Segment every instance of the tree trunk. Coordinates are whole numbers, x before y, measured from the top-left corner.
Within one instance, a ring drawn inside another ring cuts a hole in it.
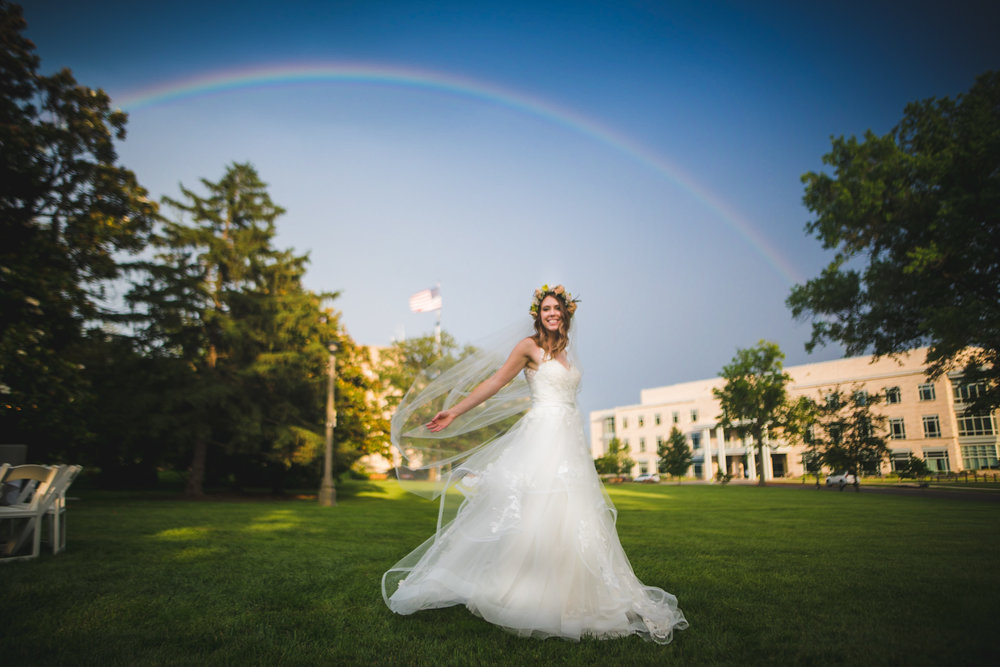
[[[185,491],[185,495],[193,497],[199,497],[204,495],[203,490],[203,483],[205,478],[206,466],[207,442],[204,437],[196,439],[194,447],[194,452]]]
[[[758,486],[765,486],[766,482],[764,476],[764,472],[765,468],[764,463],[764,445],[762,437],[755,436],[757,444],[757,456],[756,465],[758,477]]]
[[[185,495],[192,497],[200,497],[204,495],[203,486],[206,474],[206,463],[208,443],[208,436],[203,434],[195,439],[193,456],[185,491]],[[218,359],[217,349],[214,343],[210,343],[207,352],[207,363],[208,373],[203,375],[203,380],[207,378],[214,381],[216,378],[214,373]]]

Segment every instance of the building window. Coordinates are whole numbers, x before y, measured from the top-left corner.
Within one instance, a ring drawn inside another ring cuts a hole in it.
[[[861,390],[853,392],[853,399],[856,404],[864,406],[868,404],[868,392],[865,390]]]
[[[640,437],[639,440],[639,451],[641,452],[645,452],[646,450],[646,440],[644,437]]]
[[[692,423],[696,423],[698,420],[698,410],[696,409],[692,409],[690,413]]]
[[[648,471],[648,464],[644,463],[640,463],[640,474],[646,474]]]
[[[622,428],[627,430],[628,426],[628,422],[627,417],[623,416],[621,422],[622,420]]]
[[[609,435],[614,435],[615,431],[615,419],[612,415],[612,417],[605,417],[603,425],[603,433]]]
[[[678,424],[679,422],[679,412],[677,411],[673,411],[672,414],[672,423],[674,424]]]
[[[890,439],[901,440],[906,438],[905,431],[904,418],[891,418],[889,421],[890,431],[889,435]]]
[[[988,413],[980,412],[973,413],[969,412],[959,415],[957,421],[959,437],[968,436],[972,436],[993,435],[996,431],[993,416]]]
[[[658,450],[662,447],[663,443],[663,437],[661,436],[656,436],[656,440],[657,450]]]
[[[896,386],[894,387],[889,387],[885,388],[886,402],[888,404],[897,404],[901,403],[901,392],[900,387]]]
[[[949,472],[950,468],[948,454],[946,450],[924,451],[924,457],[928,467],[933,472]]]
[[[644,416],[640,415],[638,418],[638,427],[642,428],[644,425]]]
[[[919,401],[933,401],[936,397],[934,385],[930,383],[918,385]]]
[[[655,425],[659,426],[661,423],[661,415],[657,412],[654,416]]]
[[[907,451],[893,451],[890,456],[891,472],[898,472],[901,470],[907,470],[909,465],[910,453],[907,449]]]
[[[964,468],[968,470],[991,469],[997,469],[1000,465],[998,458],[996,445],[991,444],[987,445],[961,445],[961,451]]]
[[[963,383],[959,382],[954,385],[953,390],[953,396],[956,401],[967,402],[973,401],[984,394],[986,388],[984,382]]]
[[[923,418],[924,438],[941,438],[941,429],[938,415],[925,415]]]
[[[691,440],[693,449],[699,449],[701,446],[701,433],[691,433]]]

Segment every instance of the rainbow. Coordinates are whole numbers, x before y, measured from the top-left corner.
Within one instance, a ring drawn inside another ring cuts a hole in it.
[[[781,256],[760,231],[722,199],[684,173],[678,166],[613,129],[575,112],[558,106],[542,99],[484,82],[438,72],[385,65],[339,63],[335,64],[294,64],[255,67],[250,69],[219,71],[164,83],[120,96],[116,101],[123,110],[132,112],[197,97],[250,88],[295,84],[356,82],[428,90],[469,98],[537,117],[586,136],[628,156],[679,186],[709,209],[748,243],[789,284],[804,282],[791,263]]]

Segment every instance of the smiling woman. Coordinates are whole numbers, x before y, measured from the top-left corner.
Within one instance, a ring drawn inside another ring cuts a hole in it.
[[[382,588],[386,605],[398,614],[464,604],[471,612],[519,636],[605,639],[635,634],[663,645],[672,641],[674,631],[689,627],[675,597],[660,588],[644,585],[633,572],[615,531],[616,510],[606,495],[589,454],[575,399],[582,371],[568,351],[569,333],[578,302],[562,285],[544,286],[534,291],[530,309],[535,334],[521,339],[494,375],[467,391],[446,372],[425,386],[418,381],[404,399],[393,421],[393,442],[412,469],[444,478],[437,533],[383,575]],[[483,421],[478,407],[487,403],[523,372],[531,393],[531,408],[524,417],[495,439],[429,463],[422,461],[429,448],[409,449],[407,443],[429,438],[458,438]],[[447,395],[443,408],[423,428],[410,423],[428,399]],[[460,492],[464,498],[453,520],[443,521],[448,490]]]

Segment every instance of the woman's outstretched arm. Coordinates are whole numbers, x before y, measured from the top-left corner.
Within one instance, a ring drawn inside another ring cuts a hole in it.
[[[441,411],[426,425],[429,430],[436,432],[446,428],[454,419],[493,396],[508,383],[533,360],[532,353],[537,347],[530,338],[525,338],[517,344],[503,365],[489,378],[480,384],[465,398],[451,408]]]

